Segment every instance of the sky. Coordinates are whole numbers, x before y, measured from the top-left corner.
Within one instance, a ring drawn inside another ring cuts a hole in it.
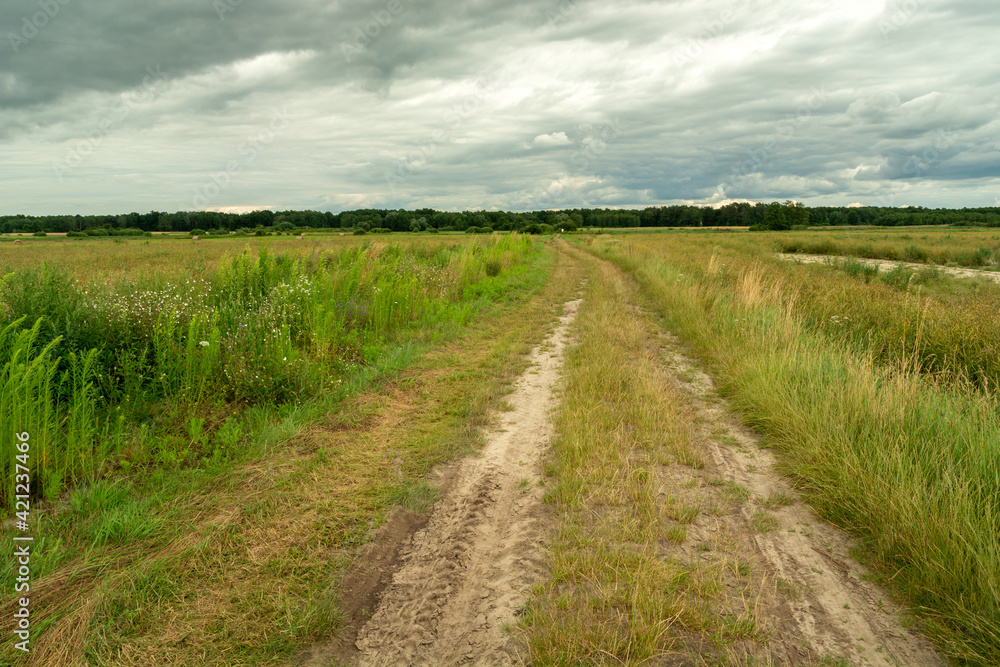
[[[139,3],[122,0],[0,0],[0,214],[107,214],[131,211],[354,209],[525,210],[795,200],[811,205],[972,207],[1000,205],[1000,7],[995,0],[625,0],[618,2],[579,0],[370,0],[176,0]]]

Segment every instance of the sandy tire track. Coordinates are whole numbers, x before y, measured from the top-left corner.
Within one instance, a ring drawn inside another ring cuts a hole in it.
[[[811,665],[822,659],[846,659],[847,664],[886,667],[943,667],[947,663],[936,654],[930,641],[902,626],[901,611],[885,591],[869,580],[868,571],[849,555],[853,540],[841,530],[817,517],[809,507],[800,501],[771,511],[780,524],[774,531],[758,532],[750,529],[755,515],[763,509],[753,501],[742,504],[732,515],[719,517],[700,516],[693,527],[695,540],[728,543],[729,556],[743,557],[748,550],[767,573],[761,586],[772,591],[760,599],[761,612],[774,630],[768,651],[775,664]],[[692,397],[692,406],[701,423],[700,434],[711,458],[705,472],[748,489],[756,500],[783,493],[798,498],[789,481],[774,469],[775,455],[760,445],[759,436],[739,422],[724,399],[718,398],[711,378],[682,352],[678,339],[669,333],[662,336],[664,358],[676,381]],[[719,488],[703,483],[700,492],[720,496]]]
[[[462,460],[448,494],[438,502],[426,527],[415,534],[375,613],[359,633],[356,645],[361,654],[357,664],[367,667],[387,665],[516,665],[518,645],[504,628],[513,627],[531,585],[538,580],[544,557],[539,545],[544,539],[541,481],[541,459],[552,437],[551,412],[570,328],[581,303],[579,299],[567,303],[553,333],[531,353],[530,365],[507,400],[512,409],[500,415],[500,428],[490,433],[481,455]]]

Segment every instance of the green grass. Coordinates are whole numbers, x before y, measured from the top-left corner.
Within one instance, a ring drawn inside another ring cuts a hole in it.
[[[869,561],[884,572],[900,595],[919,613],[927,629],[947,654],[976,666],[1000,663],[1000,547],[996,539],[1000,522],[1000,409],[992,382],[943,381],[922,363],[928,346],[945,363],[972,370],[971,355],[986,349],[997,332],[983,330],[971,315],[977,306],[960,298],[930,302],[917,295],[885,297],[891,287],[866,283],[844,274],[824,274],[824,267],[789,267],[765,260],[765,250],[735,243],[726,247],[676,239],[669,245],[654,237],[614,240],[594,243],[596,253],[613,260],[637,278],[674,331],[688,341],[712,369],[720,389],[779,454],[780,467],[808,488],[806,499],[824,516],[856,534],[870,553]],[[815,324],[820,305],[851,315],[870,309],[864,319],[871,338],[833,335]],[[930,333],[931,312],[942,324],[954,319],[971,328],[936,337]],[[993,326],[998,313],[982,311],[983,327]],[[898,351],[882,355],[880,346]]]
[[[1000,236],[997,232],[978,229],[923,229],[918,232],[914,230],[866,230],[862,231],[818,230],[767,235],[779,252],[845,256],[907,262],[965,266],[965,267],[995,269],[1000,268]]]
[[[30,432],[32,439],[32,497],[52,500],[64,489],[120,468],[127,470],[189,466],[204,459],[222,461],[240,438],[223,428],[229,416],[256,405],[296,403],[338,389],[343,382],[373,366],[408,339],[430,339],[451,327],[460,327],[519,280],[535,252],[532,240],[514,234],[461,244],[377,245],[363,243],[341,248],[338,252],[304,257],[271,254],[264,246],[256,256],[244,250],[203,275],[136,278],[112,285],[82,281],[57,266],[26,267],[7,274],[0,285],[0,315],[8,323],[0,333],[1,405],[9,432]],[[0,513],[12,510],[12,445],[4,445],[0,474],[5,484]]]
[[[761,649],[766,633],[753,603],[734,616],[723,579],[724,568],[665,554],[665,548],[688,541],[688,528],[703,509],[700,502],[684,498],[680,482],[675,486],[662,471],[672,460],[699,460],[691,411],[685,396],[663,372],[654,321],[635,310],[636,292],[626,277],[608,265],[590,261],[589,283],[577,322],[577,346],[567,353],[562,402],[555,415],[556,435],[547,469],[546,498],[558,515],[550,541],[549,575],[534,591],[521,625],[533,665],[648,664],[685,655],[691,662],[730,651],[752,655],[744,641]]]
[[[350,566],[354,552],[394,506],[426,512],[439,492],[426,478],[430,467],[476,448],[491,406],[503,399],[503,387],[519,367],[521,354],[541,337],[552,307],[570,287],[550,282],[544,296],[537,296],[552,271],[552,257],[515,237],[407,246],[359,246],[317,263],[310,283],[330,282],[323,290],[345,289],[353,266],[361,265],[355,288],[365,284],[375,298],[372,317],[351,330],[364,344],[358,357],[316,354],[310,327],[291,339],[292,352],[329,371],[319,391],[300,393],[292,400],[236,401],[217,391],[231,365],[222,354],[203,372],[200,363],[188,363],[189,345],[175,345],[164,363],[173,364],[179,385],[197,387],[204,381],[212,398],[197,400],[198,390],[182,399],[163,390],[164,382],[149,372],[148,382],[135,380],[137,400],[108,405],[69,390],[73,386],[94,389],[100,385],[79,363],[68,368],[62,394],[53,390],[54,445],[65,447],[74,428],[93,446],[76,465],[93,472],[73,477],[61,495],[33,514],[34,551],[32,556],[33,652],[27,664],[220,664],[273,664],[333,631],[343,619],[336,582]],[[286,272],[276,285],[295,285],[306,265],[298,260],[265,259],[266,267],[239,257],[220,269],[226,276],[205,279],[252,315],[267,311],[269,272]],[[102,443],[87,426],[89,416],[123,415],[120,440]],[[395,302],[378,316],[378,289],[395,290],[417,314],[396,319]],[[409,277],[422,266],[438,266],[440,278],[413,292]],[[399,373],[414,373],[398,390],[412,395],[412,407],[400,407],[388,400]],[[0,663],[23,664],[6,640],[0,651]],[[32,426],[32,457],[42,452],[41,427]],[[205,320],[217,323],[227,317],[221,300]],[[12,591],[13,562],[4,558],[4,585]],[[57,359],[21,341],[51,368]],[[19,385],[39,393],[15,363]],[[487,276],[485,261],[500,261],[503,271]],[[213,645],[214,658],[208,663],[199,646]],[[96,462],[85,458],[108,447]],[[34,334],[14,330],[11,334],[27,339]],[[45,417],[44,400],[33,411]]]

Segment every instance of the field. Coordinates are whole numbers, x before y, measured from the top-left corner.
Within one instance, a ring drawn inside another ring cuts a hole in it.
[[[598,664],[993,665],[1000,660],[1000,284],[985,277],[957,278],[932,264],[997,269],[1000,237],[979,229],[750,233],[735,230],[529,236],[409,235],[248,239],[35,240],[0,246],[0,419],[5,433],[29,434],[29,529],[18,528],[18,447],[9,439],[0,461],[6,534],[30,534],[30,654],[16,648],[18,562],[5,550],[2,663],[52,665],[515,664]],[[877,270],[860,258],[903,260],[928,265]],[[838,255],[828,263],[796,263],[780,253]]]

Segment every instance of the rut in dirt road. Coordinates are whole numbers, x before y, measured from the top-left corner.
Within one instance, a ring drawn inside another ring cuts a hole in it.
[[[511,409],[501,415],[499,429],[489,434],[481,455],[461,461],[454,486],[437,505],[426,527],[415,535],[402,563],[369,622],[361,629],[356,646],[362,653],[358,663],[363,666],[394,665],[517,664],[517,645],[505,628],[512,627],[543,562],[539,544],[545,536],[539,519],[542,511],[540,462],[553,433],[549,417],[570,328],[581,302],[577,300],[568,302],[553,334],[532,353],[529,367],[507,400]]]
[[[765,573],[759,584],[761,592],[756,601],[758,612],[773,630],[767,654],[778,665],[846,664],[879,667],[943,667],[944,663],[928,640],[903,627],[900,608],[889,600],[889,595],[872,581],[866,569],[849,555],[853,543],[845,533],[816,516],[808,506],[800,502],[788,480],[774,470],[774,454],[760,446],[759,437],[733,417],[726,401],[717,396],[713,382],[701,368],[681,351],[679,341],[670,334],[662,335],[664,360],[680,386],[688,393],[710,460],[698,477],[695,491],[702,501],[725,494],[725,489],[705,482],[713,478],[749,492],[750,500],[731,512],[715,516],[700,515],[691,530],[693,540],[683,547],[689,557],[697,557],[699,545],[711,545],[719,558],[755,563],[755,568]],[[773,528],[754,528],[764,517],[774,522]],[[767,512],[768,499],[783,499]]]

